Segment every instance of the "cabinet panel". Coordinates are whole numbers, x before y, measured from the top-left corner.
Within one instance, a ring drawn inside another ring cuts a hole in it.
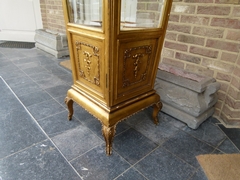
[[[127,99],[135,97],[148,91],[152,90],[152,85],[153,81],[151,80],[154,75],[152,69],[154,64],[155,58],[157,39],[150,39],[146,40],[136,41],[129,40],[119,41],[119,52],[117,65],[118,71],[116,79],[116,94],[115,98],[116,102],[121,102]]]
[[[75,85],[81,89],[84,89],[85,93],[93,95],[96,98],[104,99],[105,78],[104,67],[104,58],[103,54],[104,48],[104,39],[100,39],[88,36],[77,35],[73,35],[72,38],[74,53],[76,76],[76,80]],[[92,40],[90,39],[94,39],[94,41]]]

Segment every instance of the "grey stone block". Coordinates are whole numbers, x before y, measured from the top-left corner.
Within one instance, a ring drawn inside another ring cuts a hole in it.
[[[163,106],[162,111],[182,121],[195,130],[203,122],[214,113],[214,106],[218,99],[216,93],[220,87],[220,83],[216,82],[214,78],[200,76],[202,77],[197,80],[193,78],[188,78],[182,76],[178,74],[168,72],[159,69],[157,75],[155,86],[156,91],[160,95]],[[195,74],[190,74],[190,77],[194,77]],[[184,70],[180,70],[185,74]]]
[[[69,55],[69,53],[67,39],[66,35],[59,33],[58,33],[43,29],[38,29],[37,31],[36,29],[35,40],[35,45],[36,47],[53,55],[58,58]]]

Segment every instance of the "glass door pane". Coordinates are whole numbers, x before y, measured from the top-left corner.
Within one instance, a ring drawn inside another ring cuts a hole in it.
[[[164,9],[165,1],[167,0],[158,0],[154,1],[150,0],[121,0],[121,30],[127,30],[130,28],[157,28],[161,26],[161,22],[163,12],[164,14]]]
[[[68,0],[68,5],[69,19],[71,23],[73,23],[88,26],[96,27],[101,28],[102,26],[102,0]]]

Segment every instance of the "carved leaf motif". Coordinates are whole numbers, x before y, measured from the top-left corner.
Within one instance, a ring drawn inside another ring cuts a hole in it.
[[[130,48],[125,50],[124,53],[123,72],[123,83],[122,87],[125,88],[130,86],[141,82],[145,80],[147,80],[146,79],[148,72],[148,67],[144,67],[143,67],[142,63],[143,59],[141,59],[145,56],[147,56],[147,66],[150,64],[151,57],[152,51],[152,46],[150,45],[145,45],[147,46],[142,46]],[[130,81],[128,77],[127,76],[127,72],[131,70],[135,79]],[[132,59],[133,61],[133,69],[129,69],[129,67],[127,67],[127,61]],[[140,70],[145,68],[144,72],[143,72],[139,74]],[[141,51],[144,50],[144,53]],[[131,54],[134,53],[133,55]]]
[[[100,61],[99,48],[83,42],[76,41],[75,43],[77,52],[77,57],[79,72],[79,76],[88,81],[98,86],[100,86]],[[90,76],[95,73],[91,67],[93,64],[97,64],[97,74],[92,77]],[[83,46],[84,46],[92,49],[92,53],[85,50],[83,52],[82,47]],[[80,58],[80,55],[81,51],[84,57],[82,62]],[[81,62],[83,63],[84,61],[84,64],[81,64]],[[96,63],[96,58],[97,60],[97,62]],[[97,57],[95,58],[92,57]],[[86,70],[86,74],[85,72]],[[86,75],[87,73],[87,77]]]

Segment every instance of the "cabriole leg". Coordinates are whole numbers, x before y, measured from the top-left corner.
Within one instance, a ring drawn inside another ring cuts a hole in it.
[[[68,115],[68,120],[71,120],[73,115],[73,100],[70,98],[66,97],[65,99],[65,103],[67,106],[69,112]]]
[[[153,115],[152,116],[155,124],[157,125],[159,122],[158,118],[158,114],[162,107],[162,103],[160,102],[159,102],[153,105],[154,110],[153,108]]]
[[[106,145],[106,153],[107,155],[111,155],[112,151],[112,143],[116,130],[116,125],[112,126],[113,127],[108,127],[102,124],[102,132],[105,139]]]

